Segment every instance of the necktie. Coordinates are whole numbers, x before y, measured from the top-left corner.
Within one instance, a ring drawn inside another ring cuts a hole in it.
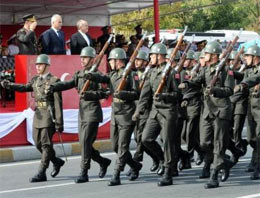
[[[59,31],[57,31],[58,35],[59,38],[62,39],[61,32]]]

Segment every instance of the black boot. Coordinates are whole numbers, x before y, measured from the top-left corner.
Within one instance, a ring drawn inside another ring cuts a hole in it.
[[[153,160],[153,164],[150,169],[151,172],[155,172],[159,167],[159,161],[157,161]]]
[[[108,183],[108,186],[112,186],[121,185],[120,176],[120,171],[116,170],[115,170],[114,174]]]
[[[51,176],[54,177],[55,177],[59,174],[60,170],[60,168],[64,165],[65,161],[59,158],[54,158],[56,159],[52,161],[53,163],[53,171],[51,172]]]
[[[204,187],[206,188],[206,189],[219,187],[218,174],[219,171],[215,169],[214,170],[213,168],[212,173],[209,180],[205,185]]]
[[[241,141],[241,150],[243,154],[243,157],[247,152],[247,148],[248,144],[247,140],[243,139]]]
[[[107,169],[111,163],[111,160],[106,158],[105,159],[104,157],[103,162],[100,166],[100,168],[99,177],[102,178],[106,175]]]
[[[209,178],[210,176],[210,164],[207,164],[205,163],[204,167],[203,167],[201,175],[199,177],[200,179]]]
[[[196,165],[201,165],[204,159],[204,157],[203,153],[198,153],[198,155],[196,161]]]
[[[165,163],[162,161],[159,163],[159,169],[158,167],[157,173],[160,177],[161,176],[164,174],[165,170],[165,168],[163,164]]]
[[[76,184],[77,183],[84,183],[89,181],[88,174],[88,169],[82,169],[80,175],[74,180]]]
[[[32,178],[31,177],[29,181],[32,183],[36,182],[40,182],[47,181],[46,172],[46,168],[40,167],[38,173],[34,176]]]
[[[126,176],[130,177],[129,176],[131,175],[132,171],[131,167],[126,174]]]
[[[172,177],[176,177],[179,176],[178,169],[177,167],[178,163],[177,161],[174,161],[173,164],[171,172],[172,172]]]
[[[142,166],[143,165],[139,162],[132,160],[128,163],[130,166],[132,171],[131,172],[130,177],[129,175],[129,180],[132,181],[136,180],[139,176],[139,171],[141,170]]]
[[[165,168],[165,172],[162,178],[158,183],[158,186],[166,186],[171,185],[173,184],[172,179],[172,177],[171,168]]]
[[[192,168],[191,167],[191,163],[190,158],[189,156],[186,157],[181,159],[179,163],[179,170],[188,169]]]
[[[251,175],[250,179],[253,180],[259,180],[260,178],[259,174],[260,166],[259,167],[255,167],[254,171]]]
[[[225,160],[225,168],[220,171],[221,172],[221,176],[220,179],[223,183],[224,182],[228,179],[230,171],[231,167],[232,169],[233,163],[233,162],[229,160]]]
[[[254,161],[252,158],[251,161],[248,165],[245,171],[246,172],[254,172]]]

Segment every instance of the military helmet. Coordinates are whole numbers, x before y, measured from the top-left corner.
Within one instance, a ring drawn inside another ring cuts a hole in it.
[[[195,59],[194,54],[196,53],[192,50],[189,50],[187,53],[186,59],[191,59],[191,60]]]
[[[90,57],[95,58],[96,54],[96,52],[94,48],[90,47],[84,47],[81,51],[80,57]]]
[[[244,54],[246,55],[259,56],[260,56],[260,47],[256,46],[258,45],[254,45],[249,47],[248,47]]]
[[[166,55],[167,53],[167,48],[164,44],[160,43],[158,43],[154,44],[151,48],[151,49],[149,53],[152,54],[161,54]]]
[[[50,59],[48,55],[44,54],[40,54],[39,56],[38,54],[35,64],[45,64],[50,65]]]
[[[167,57],[169,59],[172,52],[174,48],[169,48],[167,51],[166,59]],[[180,51],[177,51],[176,55],[174,59],[175,60],[179,60],[181,56]]]
[[[231,52],[228,59],[234,60],[238,52],[236,51],[231,51]]]
[[[216,54],[221,54],[222,52],[222,48],[220,44],[216,41],[212,41],[210,42],[206,45],[204,49],[205,49],[204,51],[205,53]]]
[[[202,53],[203,52],[198,51],[194,53],[194,58],[197,62],[198,61]]]
[[[137,59],[141,59],[147,61],[149,60],[149,54],[144,51],[140,50],[138,53],[137,57],[135,58]]]
[[[108,60],[109,59],[126,59],[126,52],[121,48],[114,48],[109,54]]]

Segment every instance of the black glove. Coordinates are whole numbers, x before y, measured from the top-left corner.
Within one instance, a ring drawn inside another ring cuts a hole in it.
[[[167,93],[160,93],[156,95],[154,95],[154,100],[158,101],[159,102],[163,100],[164,98],[165,100],[168,95]]]
[[[6,89],[10,89],[11,82],[9,80],[5,79],[2,81],[1,82],[1,86]]]
[[[188,101],[187,100],[183,100],[181,103],[181,107],[187,107],[188,103]]]
[[[93,73],[91,72],[85,72],[84,74],[84,78],[88,80],[92,80],[94,77],[93,78]]]
[[[137,111],[136,110],[132,117],[132,120],[135,121],[139,120],[140,118],[140,113]]]
[[[62,133],[64,130],[63,126],[55,126],[56,132]]]
[[[113,95],[115,98],[122,99],[126,98],[126,96],[128,93],[128,91],[122,90],[120,91],[113,92],[115,93]]]

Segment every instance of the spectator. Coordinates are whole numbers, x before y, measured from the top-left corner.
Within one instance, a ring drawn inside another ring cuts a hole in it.
[[[9,55],[11,56],[15,56],[13,55],[19,54],[19,50],[18,43],[16,35],[13,35],[8,41],[8,47]]]
[[[60,15],[56,14],[52,16],[51,21],[51,28],[47,30],[42,34],[42,39],[41,37],[42,43],[42,53],[50,55],[51,54],[66,54],[65,45],[65,35],[63,31],[61,31],[62,23],[62,18]]]
[[[71,54],[80,54],[82,49],[85,47],[90,46],[92,47],[93,46],[93,42],[92,39],[88,33],[87,35],[88,29],[88,22],[84,20],[80,19],[77,23],[78,32],[72,35],[70,40],[71,42]]]
[[[37,54],[37,40],[35,32],[34,32],[37,25],[37,22],[35,16],[32,14],[28,14],[30,15],[26,15],[23,17],[24,23],[24,27],[19,30],[18,31],[16,35],[18,41],[19,53],[20,54],[34,55]]]
[[[146,52],[148,55],[150,50],[148,46],[149,44],[149,40],[150,39],[146,38],[145,37],[144,42],[141,48],[139,49],[142,51]]]
[[[140,24],[135,27],[136,33],[136,35],[135,35],[138,40],[140,40],[141,39],[143,35],[142,34],[142,28]]]
[[[97,42],[101,44],[101,48],[103,48],[103,47],[108,39],[109,39],[110,35],[109,33],[110,29],[109,26],[105,26],[101,28],[101,29],[103,33],[100,37],[99,36]]]
[[[132,35],[130,38],[131,43],[129,45],[127,53],[127,54],[130,58],[132,54],[137,46],[138,42],[138,41],[135,35]]]

